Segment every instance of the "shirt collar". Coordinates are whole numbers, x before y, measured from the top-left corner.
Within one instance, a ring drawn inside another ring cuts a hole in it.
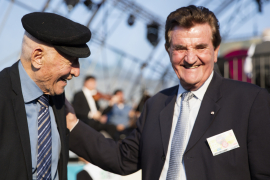
[[[24,100],[25,104],[26,103],[30,102],[40,97],[43,93],[42,91],[37,85],[29,76],[22,65],[21,61],[20,60],[18,64],[19,70],[20,79],[21,81],[22,93]]]
[[[208,78],[200,88],[195,91],[191,91],[198,99],[202,101],[202,100],[207,89],[213,77],[213,70],[212,72]],[[182,86],[179,80],[179,85],[177,97],[178,100],[182,93],[184,93],[186,91]]]
[[[97,94],[97,90],[93,89],[95,90],[89,90],[88,88],[84,87],[83,86],[82,90],[85,94],[89,95],[93,95],[92,96]]]

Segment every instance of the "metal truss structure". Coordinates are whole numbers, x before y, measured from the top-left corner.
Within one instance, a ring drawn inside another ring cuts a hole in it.
[[[92,30],[92,37],[91,42],[102,49],[107,49],[122,57],[119,59],[128,59],[132,62],[129,67],[119,66],[126,69],[126,74],[124,78],[116,77],[120,75],[121,68],[115,71],[115,73],[111,75],[106,74],[108,71],[108,67],[102,68],[104,79],[106,79],[107,88],[112,88],[117,81],[129,81],[129,85],[123,88],[129,98],[128,100],[134,99],[135,94],[139,95],[138,98],[147,88],[147,90],[151,89],[152,94],[161,89],[169,85],[178,83],[178,80],[171,67],[170,63],[165,64],[161,63],[166,54],[165,49],[157,59],[156,55],[159,50],[158,45],[152,47],[148,55],[145,59],[136,56],[118,47],[108,43],[108,39],[112,36],[121,22],[127,19],[123,19],[124,15],[129,14],[133,15],[136,19],[134,20],[149,24],[155,22],[159,27],[159,34],[158,43],[164,43],[165,19],[162,19],[159,15],[152,12],[132,0],[100,0],[99,2],[95,2],[91,10],[89,8],[89,14],[85,15],[87,20],[85,24],[87,26]],[[270,2],[266,0],[191,0],[186,4],[182,4],[185,5],[194,4],[198,6],[203,6],[207,7],[215,13],[219,20],[221,25],[221,31],[223,40],[230,39],[230,32],[242,26],[250,20],[258,11],[259,7]],[[0,35],[9,16],[11,16],[10,11],[13,5],[19,6],[30,12],[35,11],[47,11],[56,13],[67,16],[74,10],[66,11],[66,14],[57,10],[60,6],[65,7],[65,1],[61,0],[44,0],[42,9],[37,9],[26,3],[21,0],[5,0],[10,2],[10,3],[0,23]],[[156,84],[150,83],[145,79],[153,79],[152,74],[159,74],[159,77],[155,79]],[[102,57],[105,62],[107,61],[105,54]],[[114,75],[114,80],[109,77]],[[83,4],[83,1],[79,1],[79,4]],[[137,69],[133,68],[136,64]],[[96,18],[98,21],[94,22]],[[106,54],[106,52],[101,53]]]

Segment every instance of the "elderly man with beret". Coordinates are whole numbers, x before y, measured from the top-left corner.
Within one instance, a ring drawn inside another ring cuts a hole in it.
[[[67,117],[67,125],[70,130],[70,149],[90,162],[110,171],[121,174],[130,174],[142,168],[142,180],[270,180],[270,97],[266,90],[251,84],[225,79],[212,70],[217,59],[221,39],[219,31],[219,24],[213,12],[203,7],[190,6],[177,9],[169,15],[166,22],[165,47],[170,58],[171,64],[179,80],[179,85],[163,90],[152,97],[146,102],[141,116],[137,122],[137,128],[125,139],[116,143],[103,137],[92,129],[81,122],[70,112]],[[71,112],[72,108],[67,106]]]
[[[83,57],[89,57],[90,51],[86,43],[91,39],[91,31],[86,27],[61,16],[50,13],[41,13],[37,12],[25,15],[22,19],[22,24],[25,30],[23,38],[20,60],[10,67],[6,68],[0,72],[0,160],[0,179],[11,180],[27,180],[31,179],[38,180],[44,179],[57,180],[67,180],[68,140],[69,132],[66,126],[64,102],[65,102],[64,89],[68,82],[73,76],[78,77],[80,72],[78,58]]]

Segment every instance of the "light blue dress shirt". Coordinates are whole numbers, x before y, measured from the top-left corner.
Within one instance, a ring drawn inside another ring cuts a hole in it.
[[[24,99],[25,106],[27,118],[29,132],[31,148],[32,168],[32,174],[33,180],[37,180],[36,179],[37,155],[38,149],[37,150],[38,135],[38,113],[40,109],[40,105],[41,104],[37,103],[37,99],[44,93],[42,91],[36,84],[28,75],[22,65],[20,61],[18,64],[19,68],[19,72],[21,83],[23,99]],[[51,121],[52,135],[52,163],[51,170],[52,180],[59,180],[58,172],[57,170],[58,162],[60,155],[61,146],[60,137],[58,132],[54,114],[52,107],[50,105],[49,109]]]

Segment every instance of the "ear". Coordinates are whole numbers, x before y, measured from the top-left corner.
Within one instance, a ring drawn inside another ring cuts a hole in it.
[[[34,68],[39,69],[40,69],[43,63],[44,52],[44,48],[40,46],[36,47],[32,52],[31,57],[31,63]]]
[[[214,59],[215,57],[214,62],[216,63],[217,62],[217,58],[220,46],[220,44],[214,51]]]

